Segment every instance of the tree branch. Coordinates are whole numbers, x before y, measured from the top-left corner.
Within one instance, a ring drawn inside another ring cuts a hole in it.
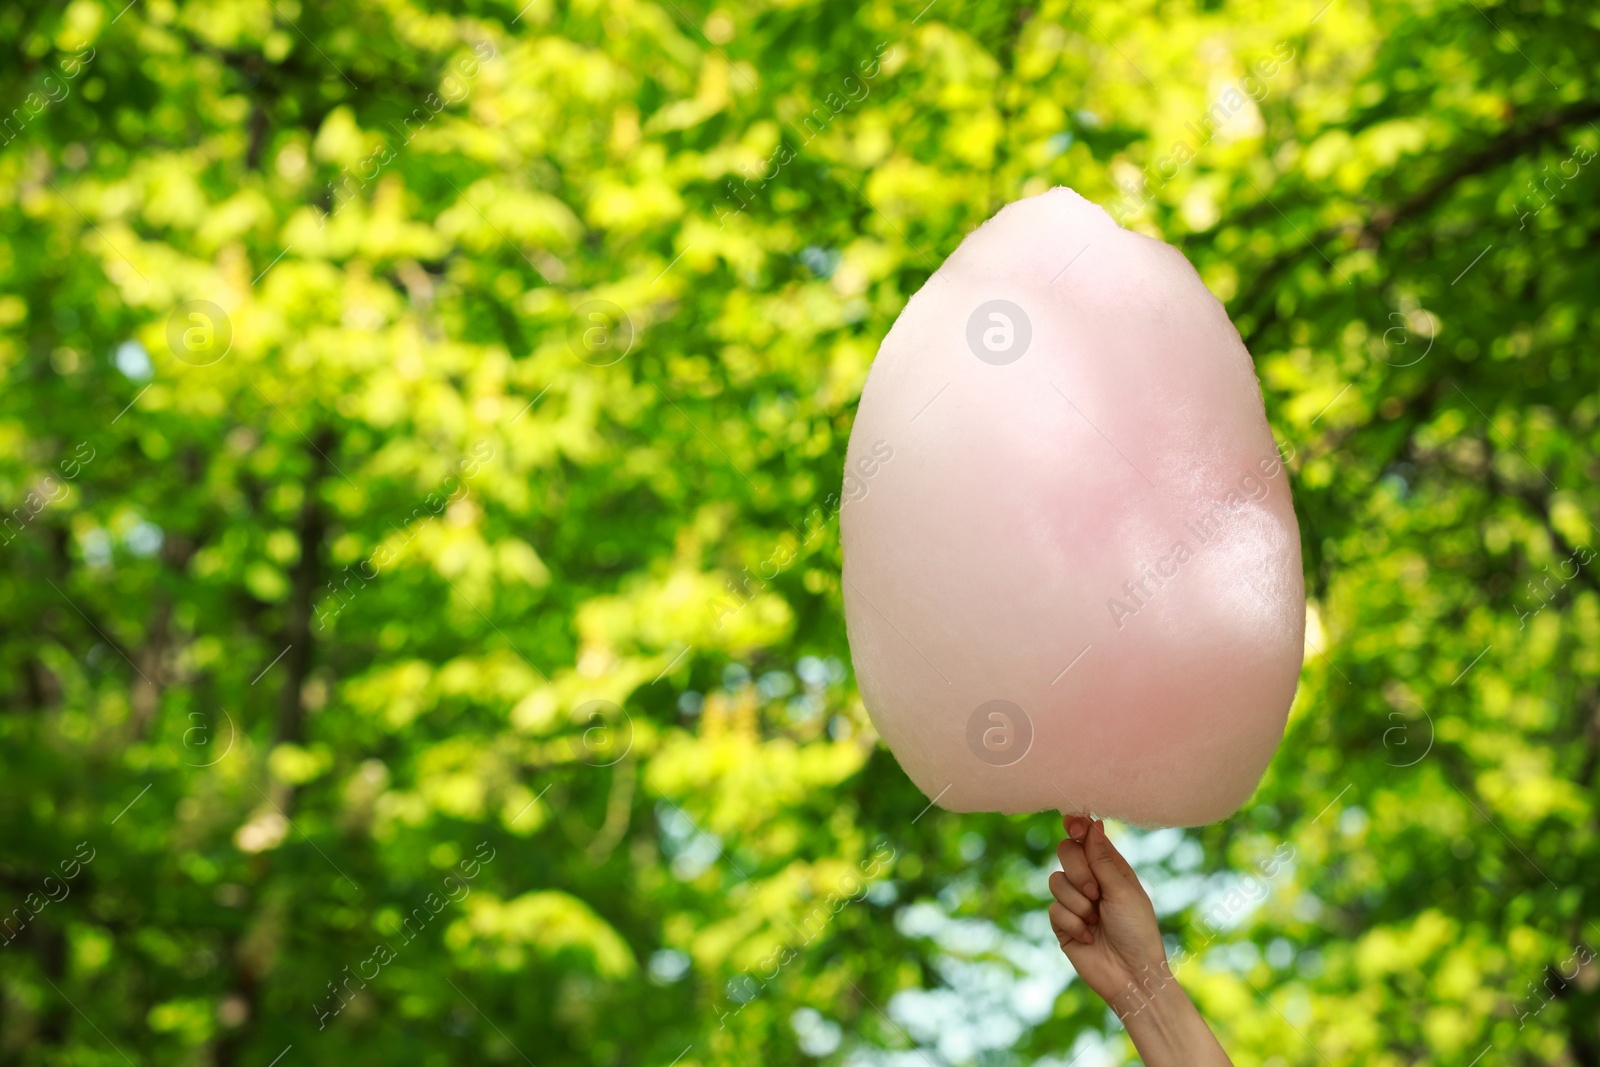
[[[1233,303],[1239,315],[1250,312],[1275,288],[1282,273],[1328,241],[1353,234],[1355,247],[1378,248],[1393,228],[1429,211],[1466,179],[1484,173],[1521,155],[1524,151],[1554,139],[1565,128],[1600,117],[1600,102],[1588,101],[1548,114],[1527,128],[1504,131],[1493,140],[1450,167],[1425,188],[1393,206],[1377,208],[1367,223],[1352,230],[1347,224],[1328,227],[1274,258],[1256,272],[1256,282],[1248,292]],[[1251,350],[1265,326],[1277,317],[1269,312],[1263,321],[1253,327],[1245,345]]]

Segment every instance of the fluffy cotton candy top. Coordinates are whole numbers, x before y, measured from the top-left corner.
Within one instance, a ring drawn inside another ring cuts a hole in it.
[[[1298,530],[1285,469],[1268,426],[1250,357],[1223,309],[1179,251],[1122,227],[1068,188],[1010,204],[967,238],[909,303],[885,339],[867,380],[848,450],[841,524],[845,610],[855,667],[867,710],[904,769],[929,798],[954,811],[1091,811],[1147,825],[1196,825],[1224,818],[1246,801],[1280,741],[1303,655],[1304,599]]]

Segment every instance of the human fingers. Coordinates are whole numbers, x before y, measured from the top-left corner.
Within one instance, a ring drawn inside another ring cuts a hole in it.
[[[1142,896],[1143,890],[1131,866],[1110,841],[1102,821],[1096,820],[1091,824],[1083,850],[1093,878],[1102,885],[1102,890],[1110,889],[1114,892],[1121,889],[1137,890]]]
[[[1058,846],[1057,853],[1062,869],[1071,883],[1090,900],[1098,900],[1100,896],[1100,886],[1092,871],[1084,846],[1078,842],[1067,839]]]
[[[1056,901],[1063,905],[1091,926],[1099,922],[1097,906],[1070,882],[1063,871],[1052,872],[1048,880],[1050,890]]]
[[[1049,911],[1050,922],[1060,944],[1065,948],[1068,941],[1075,941],[1087,944],[1094,944],[1094,933],[1083,920],[1064,905],[1058,902],[1050,904]]]

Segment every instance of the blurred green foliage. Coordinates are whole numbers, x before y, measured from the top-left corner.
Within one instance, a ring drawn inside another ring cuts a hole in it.
[[[1600,901],[1600,589],[1592,552],[1596,491],[1600,13],[1577,3],[973,3],[464,0],[430,9],[416,0],[74,0],[0,10],[0,505],[0,914],[0,1060],[19,1064],[520,1063],[554,1064],[1055,1063],[1129,1054],[1115,1023],[1059,957],[1042,918],[1056,819],[949,815],[926,805],[876,740],[850,679],[838,593],[837,490],[854,403],[880,336],[945,254],[1004,202],[1065,183],[1184,249],[1231,311],[1255,357],[1303,518],[1311,617],[1306,668],[1285,743],[1253,802],[1225,825],[1124,836],[1188,960],[1180,972],[1240,1064],[1600,1064],[1596,908]]]

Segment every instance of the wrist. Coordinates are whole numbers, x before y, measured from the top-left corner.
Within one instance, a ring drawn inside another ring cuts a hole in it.
[[[1120,1020],[1138,1045],[1142,1047],[1146,1040],[1176,1045],[1185,1029],[1199,1016],[1197,1011],[1163,959],[1159,964],[1146,966],[1113,998],[1107,998]]]
[[[1149,990],[1136,989],[1137,1000],[1130,1000],[1132,1007],[1125,1015],[1119,1011],[1119,1015],[1143,1062],[1151,1067],[1197,1067],[1204,1064],[1213,1067],[1230,1067],[1231,1061],[1192,1001],[1167,969],[1163,968],[1165,981]]]
[[[1120,987],[1096,990],[1127,1026],[1130,1019],[1152,1012],[1168,1012],[1174,1009],[1173,992],[1183,995],[1164,957],[1156,957],[1130,972]]]

